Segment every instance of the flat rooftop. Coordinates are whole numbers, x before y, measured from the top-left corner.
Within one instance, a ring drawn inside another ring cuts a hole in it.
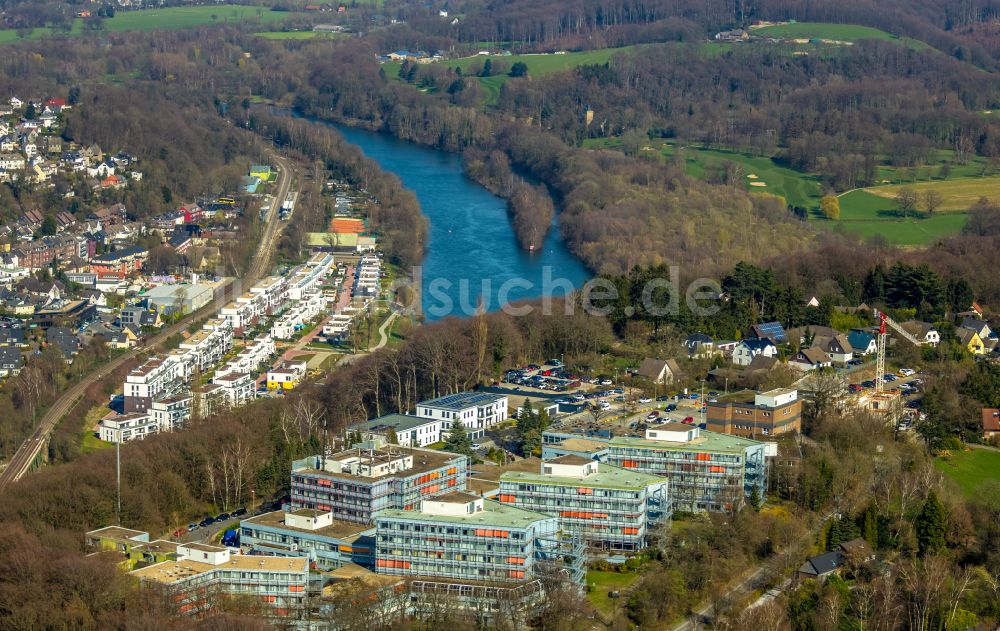
[[[431,407],[448,410],[459,411],[471,407],[491,404],[506,399],[506,396],[491,393],[479,392],[464,392],[443,396],[427,401],[420,402],[418,406]]]
[[[217,570],[235,569],[262,572],[292,572],[304,574],[308,573],[308,559],[304,557],[280,557],[233,555],[228,562],[217,565],[188,560],[166,561],[135,570],[131,574],[141,579],[157,582],[168,585],[175,584],[198,575]]]
[[[533,484],[545,484],[563,486],[580,486],[620,490],[635,490],[650,485],[663,483],[666,479],[661,476],[656,476],[632,471],[600,463],[598,472],[587,476],[571,476],[549,475],[536,472],[509,472],[502,475],[500,480],[506,482],[529,482]]]
[[[109,526],[85,533],[87,537],[98,537],[108,539],[123,540],[129,540],[138,536],[147,535],[146,531],[141,531],[115,526]]]
[[[397,431],[407,431],[416,427],[440,422],[440,419],[430,419],[410,415],[398,414],[390,414],[352,425],[351,429],[367,431],[384,431],[391,428]]]
[[[165,540],[158,540],[147,543],[142,543],[141,546],[137,546],[136,549],[146,550],[158,554],[175,554],[179,545],[181,545],[176,542]]]
[[[596,453],[607,448],[608,444],[607,441],[588,438],[569,438],[561,441],[558,445],[563,449],[584,453]]]
[[[505,472],[536,472],[540,471],[542,461],[540,458],[532,457],[518,460],[503,466],[491,466],[482,464],[473,466],[470,472],[470,478],[496,483]]]
[[[421,511],[389,509],[378,511],[375,515],[375,519],[386,518],[398,520],[460,524],[470,526],[484,526],[504,528],[526,528],[538,521],[552,518],[542,514],[513,507],[489,500],[484,500],[484,510],[472,514],[446,515],[427,514]]]
[[[397,477],[408,477],[432,471],[445,466],[464,456],[447,452],[396,446],[392,444],[391,448],[395,455],[390,459],[397,459],[409,455],[413,456],[413,465],[410,469],[373,477],[353,475],[345,472],[335,473],[308,466],[297,468],[293,468],[293,472],[364,481],[374,481],[382,478]],[[352,449],[334,454],[328,459],[335,460],[345,460],[351,457],[367,457],[370,450]],[[306,459],[314,462],[318,456]],[[377,454],[385,449],[375,450]]]
[[[334,519],[332,525],[313,530],[296,528],[289,526],[285,523],[285,515],[283,511],[275,511],[242,520],[241,524],[250,524],[280,529],[348,541],[352,541],[365,532],[373,528],[362,524],[341,521]]]
[[[652,440],[641,437],[624,436],[614,437],[609,440],[609,446],[637,447],[673,451],[687,451],[694,450],[710,452],[731,453],[743,453],[747,447],[765,444],[761,442],[732,435],[701,430],[699,438],[686,442],[674,442],[663,440]],[[692,426],[684,425],[685,429]]]

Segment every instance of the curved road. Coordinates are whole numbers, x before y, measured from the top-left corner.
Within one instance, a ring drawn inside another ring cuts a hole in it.
[[[34,432],[26,439],[7,463],[0,476],[0,492],[25,475],[59,422],[91,385],[105,378],[142,353],[155,347],[189,327],[193,321],[212,312],[217,306],[213,303],[151,337],[139,346],[103,365],[63,393],[51,406],[39,422]],[[248,284],[254,283],[266,270],[276,245],[279,225],[278,211],[290,189],[293,171],[289,161],[277,155],[271,156],[280,168],[280,178],[258,250],[243,279]],[[234,282],[230,281],[221,287],[225,290]]]

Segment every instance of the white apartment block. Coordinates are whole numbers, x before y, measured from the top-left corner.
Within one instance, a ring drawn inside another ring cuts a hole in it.
[[[222,376],[218,376],[213,379],[213,383],[222,387],[222,395],[225,399],[230,407],[238,407],[247,404],[256,398],[256,393],[255,380],[247,373],[235,372]]]
[[[444,436],[455,421],[460,421],[465,425],[469,435],[473,439],[483,438],[486,429],[506,420],[508,416],[508,400],[506,396],[497,394],[476,392],[461,392],[418,403],[417,408],[417,417],[442,420],[441,432]]]
[[[144,412],[148,409],[153,400],[163,395],[172,393],[186,378],[181,378],[181,366],[175,361],[162,357],[155,357],[149,359],[142,365],[131,371],[126,377],[124,386],[125,409],[126,413]]]
[[[249,293],[259,297],[261,301],[262,314],[272,314],[276,310],[283,305],[287,297],[288,287],[288,280],[283,277],[267,277],[251,287]],[[243,300],[241,296],[237,301]]]
[[[378,295],[380,286],[381,270],[382,261],[378,257],[370,256],[365,256],[360,259],[356,268],[354,284],[352,288],[352,297],[373,297]]]
[[[226,364],[216,370],[215,375],[222,376],[236,372],[257,373],[276,351],[274,341],[269,335],[265,335],[250,342],[234,357]]]
[[[145,413],[125,413],[127,414],[109,416],[102,419],[98,425],[98,435],[101,440],[113,443],[124,443],[158,433],[159,429],[158,423],[154,421]]]
[[[273,324],[271,331],[271,336],[276,339],[289,339],[300,329],[313,319],[325,311],[327,304],[324,294],[318,291],[313,291],[305,294],[296,302]]]
[[[172,431],[182,426],[191,416],[192,401],[193,397],[189,394],[181,394],[156,400],[151,403],[149,410],[150,421],[158,426],[158,431],[163,432]]]

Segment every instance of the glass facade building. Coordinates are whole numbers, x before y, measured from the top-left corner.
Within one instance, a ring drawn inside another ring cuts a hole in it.
[[[661,477],[615,467],[575,455],[567,455],[542,463],[540,473],[508,472],[500,476],[498,498],[501,503],[558,517],[563,530],[580,536],[589,546],[609,551],[632,552],[644,547],[650,524],[668,519],[671,513],[668,492],[668,481]]]

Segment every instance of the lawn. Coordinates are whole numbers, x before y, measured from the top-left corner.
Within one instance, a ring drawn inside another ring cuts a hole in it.
[[[587,598],[593,606],[605,615],[613,615],[616,604],[623,605],[623,599],[614,599],[609,597],[609,592],[626,590],[642,576],[639,572],[631,572],[623,573],[593,570],[586,573],[586,584],[590,590],[587,594]]]
[[[813,23],[803,22],[769,26],[750,29],[752,34],[777,38],[800,39],[824,39],[853,42],[864,39],[897,40],[898,38],[884,31],[874,28],[856,25],[827,23]]]
[[[1000,199],[1000,176],[988,176],[926,181],[907,184],[880,186],[872,187],[865,189],[868,193],[884,198],[893,198],[901,188],[909,187],[921,194],[929,190],[934,190],[941,194],[942,202],[939,211],[956,211],[961,212],[966,210],[982,197],[987,197],[991,199]]]
[[[314,31],[266,31],[255,33],[255,36],[266,39],[277,40],[303,40],[319,38],[330,38],[345,37],[343,33],[320,32]]]
[[[878,234],[883,236],[889,244],[908,246],[928,245],[938,239],[960,233],[967,220],[967,214],[958,212],[936,213],[928,218],[923,212],[916,217],[900,218],[891,199],[874,195],[865,190],[856,190],[840,196],[841,216],[836,225],[851,233],[863,238]]]
[[[101,23],[104,31],[126,31],[133,30],[148,31],[160,29],[179,29],[211,24],[264,22],[273,23],[285,20],[294,15],[288,12],[272,11],[264,7],[236,5],[217,5],[150,9],[131,11],[120,11],[112,18],[103,19]],[[13,29],[0,30],[0,44],[16,42],[22,39],[33,40],[41,39],[52,35],[65,34],[48,27],[34,29],[23,38]],[[90,31],[84,28],[84,20],[76,19],[69,34],[78,35]]]
[[[970,451],[954,452],[951,456],[935,458],[934,463],[935,467],[960,487],[963,493],[968,499],[981,501],[1000,509],[1000,452],[986,449],[972,449]]]
[[[99,439],[93,430],[88,430],[82,434],[81,445],[81,454],[86,454],[114,447],[113,443],[106,442]]]

